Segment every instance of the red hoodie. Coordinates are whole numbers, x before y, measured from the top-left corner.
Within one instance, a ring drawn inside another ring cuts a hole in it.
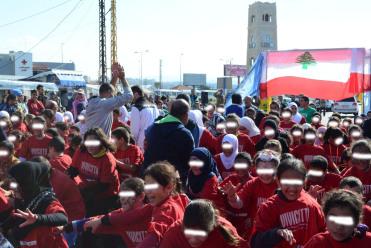
[[[20,248],[49,248],[53,247],[62,248],[68,248],[67,242],[65,240],[61,232],[55,227],[43,226],[39,226],[32,229],[20,242]],[[62,213],[66,214],[61,204],[57,201],[53,201],[47,208],[44,214]]]
[[[35,157],[39,156],[43,156],[46,157],[48,153],[48,148],[49,142],[53,139],[49,136],[45,135],[42,139],[38,139],[37,137],[33,135],[23,142],[22,147],[20,153],[20,157],[22,157],[28,160],[30,160]]]
[[[337,165],[340,165],[341,163],[341,157],[343,152],[346,148],[346,146],[342,144],[342,145],[337,146],[330,144],[323,144],[323,146],[322,146],[325,151],[326,155]]]
[[[137,171],[139,171],[139,166],[143,163],[144,159],[143,153],[142,152],[139,146],[130,144],[127,148],[128,149],[124,150],[119,149],[114,153],[113,154],[116,159],[121,162],[128,165],[133,165],[137,167]],[[129,177],[136,176],[138,176],[136,172],[136,174],[134,174],[124,166],[118,165],[118,167],[120,171],[120,177],[121,181]]]
[[[143,241],[145,236],[146,236],[150,221],[151,221],[153,208],[152,206],[147,204],[141,207],[136,208],[131,210],[125,211],[121,208],[109,213],[108,215],[111,225],[105,225],[101,224],[97,230],[97,233],[106,234],[119,235],[122,239],[128,248],[134,248]]]
[[[351,167],[344,173],[343,177],[353,176],[359,178],[361,181],[363,185],[363,195],[366,199],[366,202],[370,200],[371,200],[371,170],[370,168],[367,172],[363,172],[354,167]]]
[[[332,160],[330,159],[328,155],[325,151],[321,146],[306,144],[302,144],[297,146],[293,149],[292,153],[296,158],[301,159],[304,163],[306,168],[308,169],[311,161],[313,160],[313,157],[319,155],[323,156],[327,159],[328,163],[328,167],[330,171],[334,171],[336,167],[336,166]]]
[[[189,202],[189,200],[187,196],[180,194],[171,196],[165,200],[161,205],[153,207],[152,218],[149,224],[149,229],[148,227],[146,238],[145,236],[145,241],[140,244],[141,247],[151,247],[156,246],[156,248],[162,239],[163,239],[164,235],[172,224],[183,220],[184,211]],[[147,236],[155,236],[157,244],[154,244],[152,240],[149,243],[146,239]]]
[[[258,233],[263,233],[276,228],[288,229],[292,231],[296,242],[294,247],[302,246],[314,235],[325,230],[326,226],[324,216],[319,203],[303,190],[297,200],[291,201],[286,200],[277,194],[273,196],[260,206],[256,216],[255,235]],[[291,247],[288,242],[282,240],[274,247]]]
[[[245,219],[249,224],[248,232],[247,237],[249,238],[251,234],[257,212],[260,206],[272,196],[274,195],[277,189],[277,184],[275,180],[271,184],[266,184],[261,181],[259,177],[256,177],[246,183],[237,193],[240,199],[243,203],[242,209],[246,209],[249,217]]]
[[[342,178],[340,175],[331,173],[326,173],[324,179],[320,182],[315,182],[310,180],[310,176],[307,180],[306,183],[306,187],[308,190],[310,186],[313,185],[318,185],[324,188],[324,192],[321,193],[317,200],[318,200],[320,203],[323,196],[326,192],[330,191],[339,187],[340,182]]]
[[[62,172],[65,172],[70,166],[72,162],[72,160],[70,156],[66,154],[62,154],[64,155],[61,155],[49,160],[50,163],[52,167]]]
[[[327,230],[326,232],[320,233],[319,233],[314,236],[305,244],[304,248],[356,248],[367,247],[371,247],[371,234],[370,232],[366,232],[365,237],[361,238],[354,237],[346,241],[344,241],[340,242],[333,239],[331,235]]]
[[[221,233],[218,227],[215,228],[209,233],[207,239],[197,248],[227,248],[246,247],[245,241],[239,236],[235,227],[227,220],[221,217],[218,217],[218,224],[231,232],[231,234],[237,238],[240,242],[238,246],[233,246],[228,244]],[[183,227],[181,223],[176,223],[167,231],[161,243],[160,248],[192,248],[188,242],[184,234]]]

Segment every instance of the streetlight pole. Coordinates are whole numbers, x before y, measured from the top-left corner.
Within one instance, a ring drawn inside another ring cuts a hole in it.
[[[179,63],[179,79],[181,85],[182,83],[182,56],[185,54],[181,53],[180,52]]]
[[[141,88],[143,85],[143,55],[144,53],[148,53],[149,51],[150,50],[146,50],[142,51],[136,51],[133,53],[141,55],[140,56],[140,79],[141,85],[140,84]]]

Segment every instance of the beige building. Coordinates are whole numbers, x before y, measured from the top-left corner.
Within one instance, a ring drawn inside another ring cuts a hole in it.
[[[248,17],[249,17],[248,24],[247,59],[247,66],[249,70],[261,51],[270,50],[277,50],[277,28],[276,7],[276,3],[260,2],[255,2],[249,6]]]

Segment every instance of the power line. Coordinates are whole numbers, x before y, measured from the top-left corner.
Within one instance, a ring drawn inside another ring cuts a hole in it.
[[[72,0],[67,0],[59,4],[49,8],[36,13],[29,16],[24,17],[11,22],[10,22],[3,24],[0,25],[0,28],[15,24],[16,23],[26,20],[31,18],[45,13],[49,11],[59,7],[71,1]]]
[[[83,0],[78,0],[78,1],[74,7],[72,8],[70,12],[68,12],[66,16],[59,22],[58,22],[56,26],[40,40],[33,46],[28,50],[25,52],[29,52],[40,44],[50,36],[65,20],[76,10],[79,5]],[[21,55],[15,58],[14,62],[15,62],[22,57],[26,53],[22,53]],[[8,62],[10,63],[4,64],[4,65],[0,67],[0,69],[5,67],[12,63],[13,62]]]

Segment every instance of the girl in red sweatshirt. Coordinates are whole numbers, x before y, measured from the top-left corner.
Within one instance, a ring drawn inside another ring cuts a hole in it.
[[[207,199],[213,202],[220,211],[224,211],[224,202],[218,188],[219,185],[218,178],[219,173],[217,171],[216,164],[209,151],[205,148],[200,147],[194,149],[191,154],[189,163],[190,169],[188,175],[187,182],[186,186],[187,194],[191,199]]]
[[[223,137],[222,142],[222,153],[216,155],[214,158],[217,165],[218,170],[221,175],[223,179],[225,178],[234,172],[234,160],[238,153],[238,144],[239,144],[238,140],[236,136],[232,134],[228,134]]]
[[[104,234],[119,235],[122,239],[122,240],[128,248],[134,248],[142,242],[147,233],[152,216],[153,207],[149,204],[144,204],[145,193],[144,192],[144,182],[141,178],[131,177],[123,181],[120,187],[120,194],[119,192],[121,206],[122,207],[105,215],[82,220],[73,223],[64,228],[68,231],[81,232],[82,230],[81,225],[85,231],[91,230],[92,234]]]
[[[21,195],[24,202],[21,208],[16,211],[13,215],[18,223],[13,227],[11,232],[19,243],[19,247],[23,248],[30,247],[44,248],[53,247],[67,248],[68,246],[61,233],[57,230],[57,226],[62,226],[67,224],[67,217],[65,211],[53,192],[48,179],[49,168],[45,165],[41,163],[29,162],[23,162],[12,167],[9,173],[16,181],[18,187],[12,187]]]
[[[333,172],[339,173],[339,171],[335,164],[330,159],[327,155],[324,149],[320,146],[315,145],[316,132],[313,128],[309,128],[304,131],[304,133],[305,143],[297,146],[293,149],[292,154],[297,158],[302,160],[303,161],[306,168],[309,168],[310,163],[313,159],[314,156],[318,155],[325,156],[328,161],[329,169],[332,173]]]
[[[238,234],[236,228],[228,221],[218,215],[217,211],[209,201],[199,199],[191,202],[186,208],[182,222],[175,223],[166,233],[161,243],[160,248],[190,248],[194,247],[201,248],[206,248],[210,247],[217,248],[245,247],[245,243],[242,238]]]
[[[251,247],[301,247],[314,235],[325,230],[325,220],[320,206],[317,201],[303,190],[306,171],[302,161],[295,159],[285,159],[279,165],[277,171],[277,178],[280,189],[277,194],[273,196],[260,206],[256,218],[255,231],[251,240]]]
[[[226,185],[231,184],[236,187],[236,192],[243,188],[244,185],[249,181],[253,179],[249,172],[251,168],[252,164],[252,159],[248,153],[242,152],[236,156],[234,168],[235,168],[235,172],[229,176],[220,183],[220,190],[223,190]],[[223,198],[225,202],[226,207],[226,211],[228,218],[231,222],[237,229],[240,236],[244,238],[247,238],[249,230],[251,226],[251,219],[248,213],[247,208],[236,209],[231,206],[228,202],[227,195],[223,191]]]
[[[190,200],[184,195],[178,193],[180,190],[179,179],[175,168],[170,164],[166,162],[158,162],[148,167],[144,173],[145,187],[146,196],[149,202],[153,207],[152,217],[147,232],[142,242],[137,246],[138,248],[157,247],[163,238],[166,232],[172,224],[183,219],[184,211]]]
[[[365,199],[368,205],[371,205],[371,147],[370,143],[366,140],[359,140],[352,145],[351,149],[352,157],[350,162],[351,166],[343,175],[343,177],[352,176],[359,178],[363,184],[364,194]]]
[[[144,157],[142,152],[139,146],[130,143],[130,135],[126,128],[120,127],[112,131],[112,139],[117,149],[115,153],[113,153],[117,161],[117,166],[120,176],[121,181],[129,177],[137,176],[140,169],[141,164],[143,163]]]
[[[331,247],[335,248],[358,247],[371,247],[371,233],[356,227],[360,222],[362,211],[362,207],[363,203],[360,195],[350,191],[344,190],[336,190],[338,191],[333,191],[327,195],[323,205],[323,209],[326,219],[326,223],[327,231],[319,233],[311,238],[304,246],[306,248],[326,248]]]
[[[314,156],[312,161],[311,161],[307,172],[307,176],[305,184],[305,188],[309,194],[320,202],[321,204],[323,195],[327,192],[331,190],[339,187],[339,184],[342,178],[340,175],[328,172],[328,163],[326,158],[322,156]]]
[[[237,209],[243,209],[247,210],[248,216],[246,220],[247,237],[250,237],[254,223],[256,213],[260,206],[270,197],[275,193],[277,186],[275,179],[276,170],[279,163],[279,156],[276,152],[269,150],[262,150],[256,155],[255,162],[258,177],[254,178],[243,185],[243,187],[239,190],[235,185],[229,184],[224,187],[224,192],[226,192],[230,206]]]
[[[325,135],[324,136],[324,143],[322,146],[326,153],[327,157],[329,157],[336,165],[340,165],[341,163],[341,156],[346,147],[343,143],[344,143],[344,133],[338,128],[329,127],[326,131]]]
[[[73,178],[80,175],[82,182],[78,185],[84,199],[87,210],[87,216],[94,216],[98,214],[106,213],[109,209],[117,206],[117,196],[119,189],[119,180],[116,168],[116,161],[111,152],[113,149],[102,129],[98,128],[92,128],[85,133],[84,138],[84,143],[79,150],[76,151],[73,158],[71,166],[67,169],[67,173]]]

